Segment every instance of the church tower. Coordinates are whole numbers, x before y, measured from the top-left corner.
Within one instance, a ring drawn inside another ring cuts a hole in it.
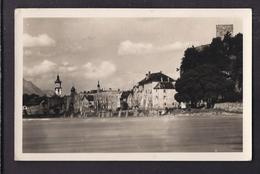
[[[62,94],[62,90],[61,83],[62,83],[59,77],[59,75],[57,75],[57,78],[55,82],[55,94],[59,96],[63,95]]]

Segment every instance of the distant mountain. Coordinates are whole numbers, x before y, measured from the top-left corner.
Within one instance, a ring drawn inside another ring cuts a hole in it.
[[[24,79],[23,80],[23,94],[37,94],[35,95],[43,96],[45,93],[38,87],[30,81],[28,81]]]
[[[53,90],[43,90],[43,93],[48,97],[50,97],[54,95],[55,94]]]

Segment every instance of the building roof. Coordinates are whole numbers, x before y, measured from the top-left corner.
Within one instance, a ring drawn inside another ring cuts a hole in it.
[[[85,98],[89,101],[94,101],[94,96],[92,95],[82,95],[84,96],[80,99],[83,100]]]
[[[99,91],[95,90],[91,90],[89,91],[88,92],[88,93],[93,94],[97,93]]]
[[[132,94],[132,91],[123,91],[120,98],[123,99],[127,99],[130,94]]]
[[[100,89],[99,91],[97,90],[91,90],[87,92],[90,94],[103,93],[118,93],[121,91],[119,90],[107,89],[109,90]]]
[[[175,87],[172,82],[160,82],[153,88],[156,89],[175,89]]]
[[[147,76],[137,84],[142,85],[153,82],[158,82],[165,81],[174,82],[175,80],[170,77],[166,75],[161,72],[153,73],[147,72],[149,73],[145,75]]]

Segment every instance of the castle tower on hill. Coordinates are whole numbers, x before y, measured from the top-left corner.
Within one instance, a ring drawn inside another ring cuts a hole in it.
[[[222,40],[227,32],[228,32],[232,33],[230,34],[233,35],[233,24],[230,24],[226,25],[216,25],[216,37],[221,37]]]
[[[62,86],[61,85],[62,81],[60,79],[59,75],[57,75],[57,79],[55,81],[55,94],[59,96],[63,95],[62,94]]]

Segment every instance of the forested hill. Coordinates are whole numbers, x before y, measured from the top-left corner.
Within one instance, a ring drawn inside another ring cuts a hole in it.
[[[179,102],[183,102],[190,103],[192,107],[197,107],[198,103],[202,101],[206,102],[208,107],[213,107],[215,102],[227,102],[242,101],[242,84],[243,68],[242,70],[243,58],[243,35],[240,33],[233,37],[230,33],[227,33],[222,41],[221,37],[213,38],[211,44],[201,47],[193,47],[185,49],[184,55],[180,68],[180,78],[176,82],[176,89],[177,93],[174,98]]]

